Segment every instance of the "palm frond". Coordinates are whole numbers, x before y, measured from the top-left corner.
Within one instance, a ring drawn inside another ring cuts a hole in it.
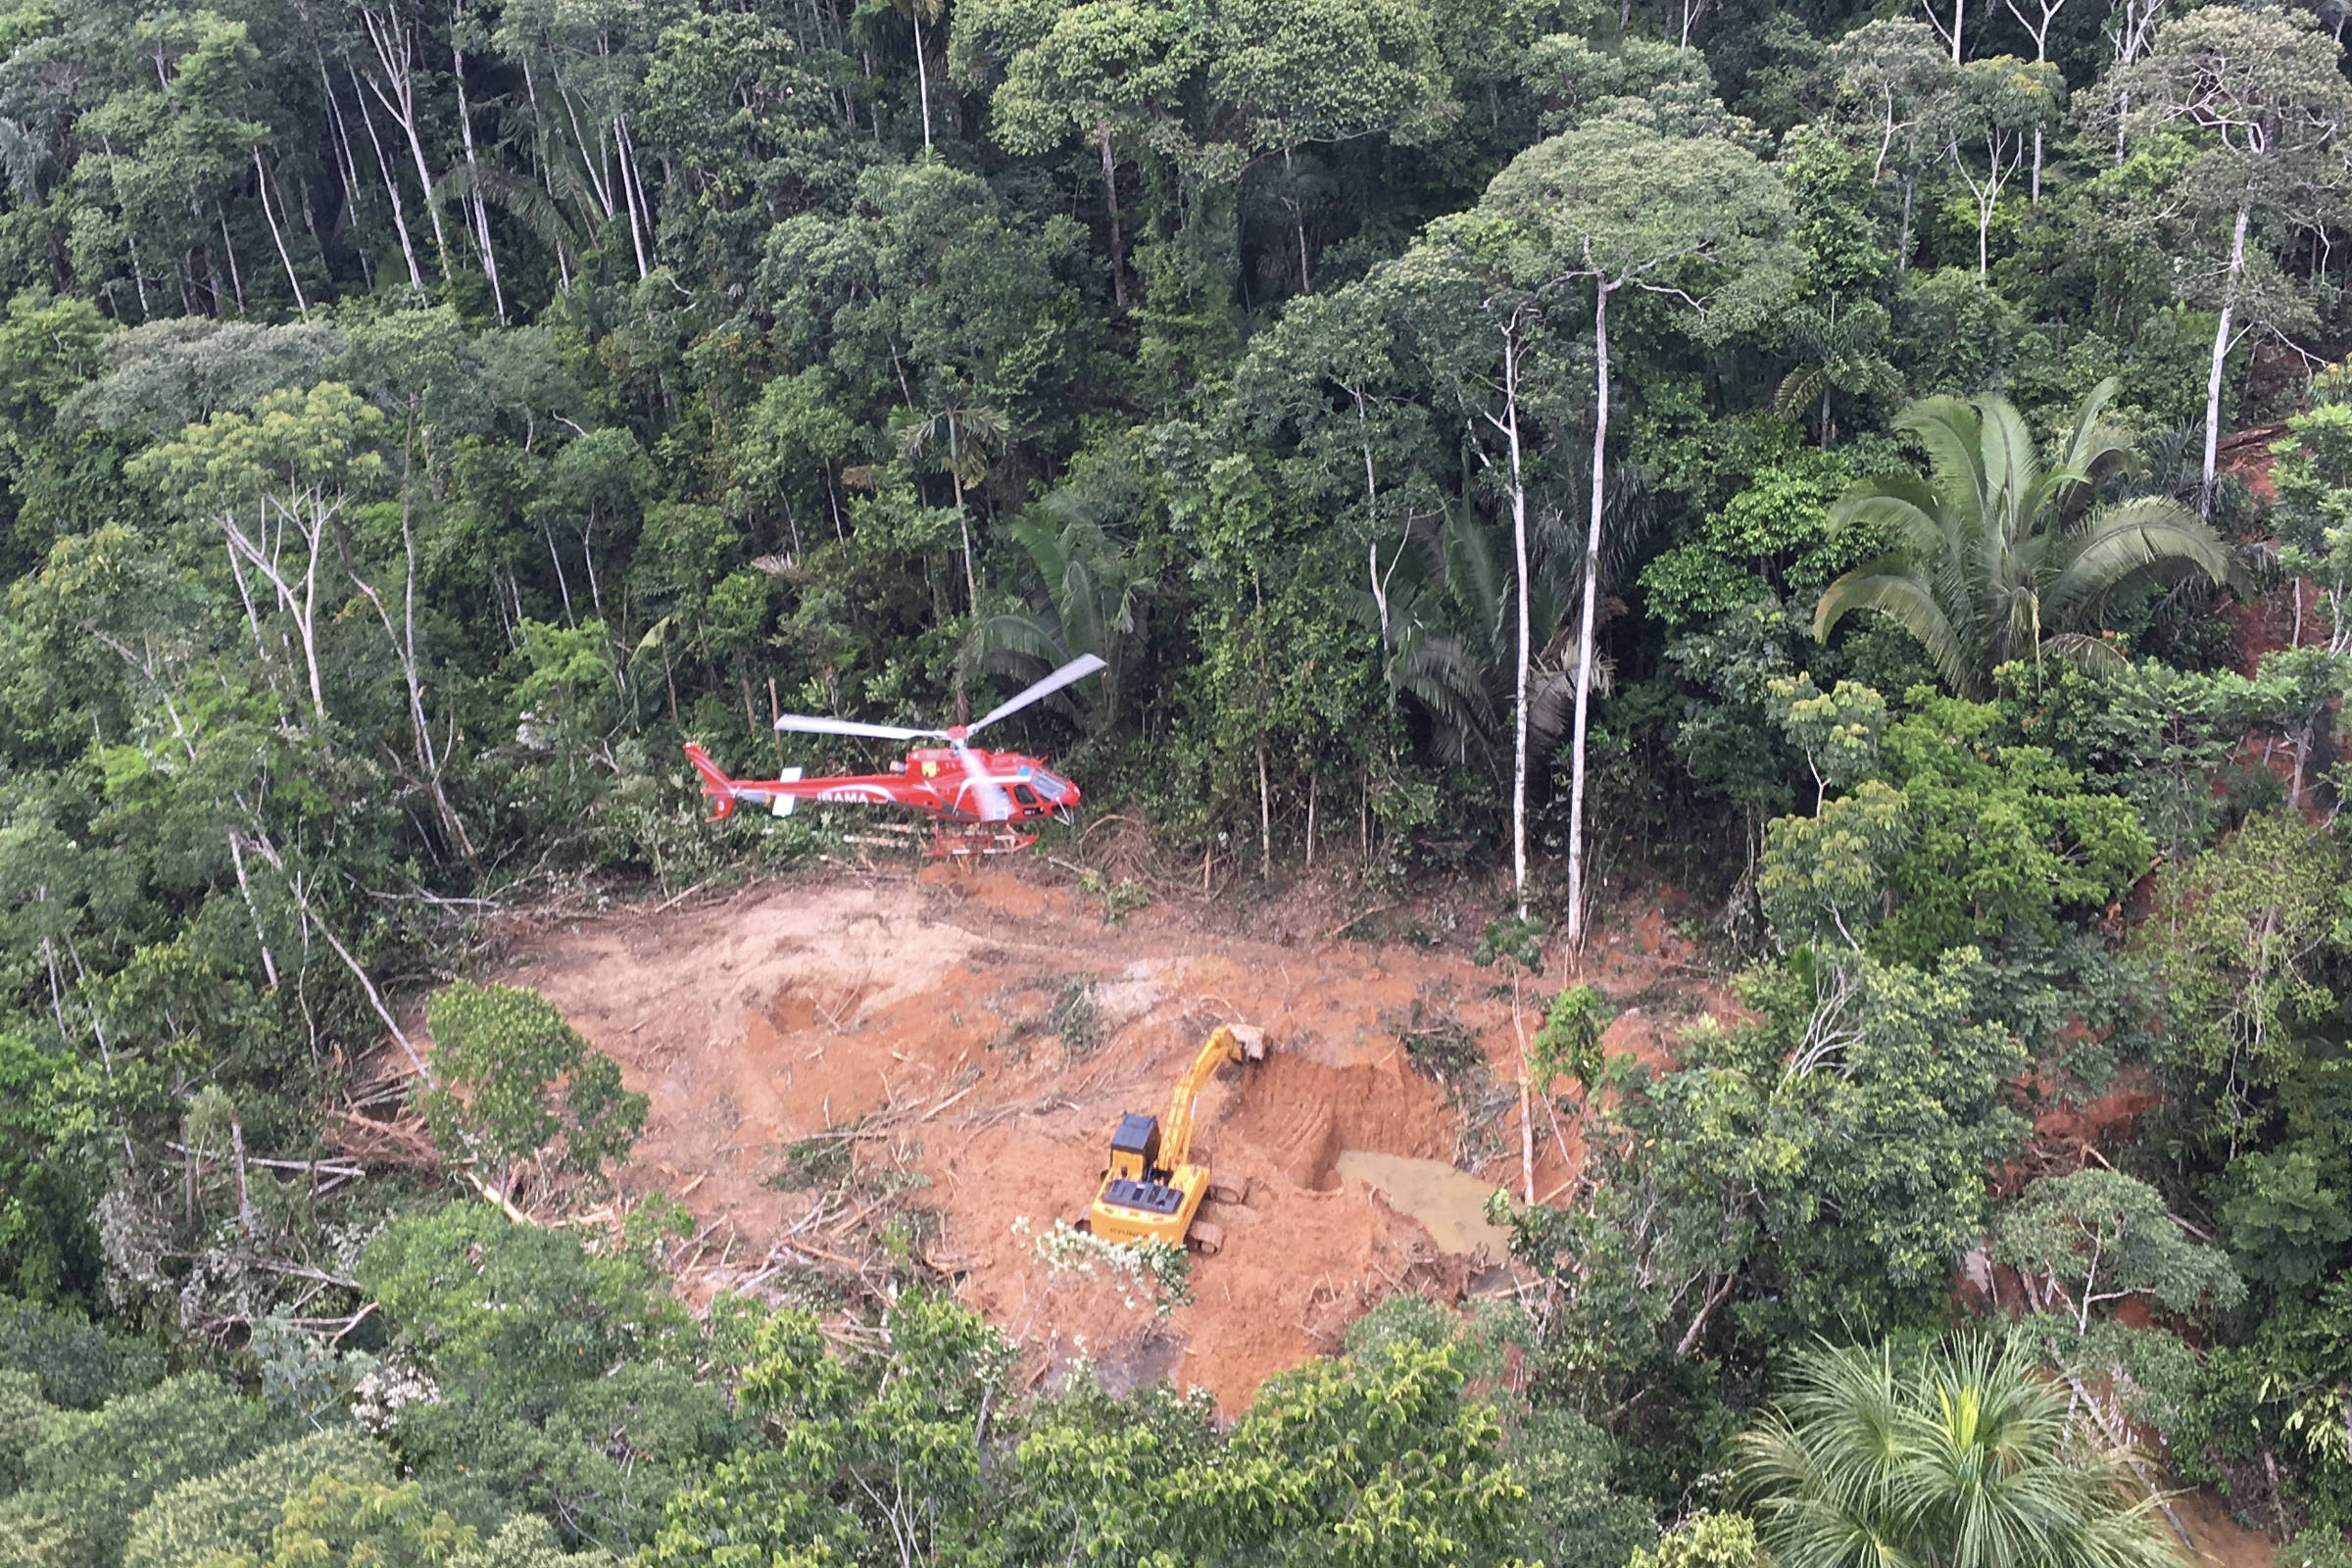
[[[1987,530],[1986,548],[2006,550],[2030,530],[2035,518],[2028,509],[2034,503],[2039,466],[2033,435],[2020,412],[2005,398],[1986,396],[1977,400],[1981,420],[1984,491],[1989,521],[1997,507],[1997,527]],[[1998,532],[1997,542],[1988,535]]]
[[[2051,625],[2072,629],[2079,612],[2121,585],[2152,569],[2200,573],[2219,582],[2232,569],[2230,551],[2208,524],[2169,497],[2143,497],[2113,504],[2091,514],[2068,535],[2065,563],[2043,590],[2044,619]]]
[[[1931,476],[1929,486],[1941,499],[1937,512],[1959,524],[1962,532],[1973,538],[1983,520],[1986,497],[1983,421],[1980,412],[1967,402],[1946,396],[1935,396],[1911,405],[1898,418],[1897,424],[1911,433],[1929,452]]]
[[[2130,668],[2130,661],[2118,646],[2102,637],[2077,632],[2059,632],[2044,638],[2040,645],[2040,654],[2045,659],[2066,661],[2093,675],[2110,676],[2121,674]]]
[[[1979,672],[1972,668],[1964,639],[1940,606],[1930,584],[1917,575],[1910,562],[1898,555],[1888,555],[1851,570],[1826,588],[1817,606],[1813,631],[1816,641],[1824,641],[1843,616],[1856,610],[1874,610],[1888,616],[1920,643],[1940,675],[1957,691],[1973,693],[1983,684]]]
[[[2110,375],[2091,389],[2079,407],[2058,458],[2059,467],[2084,475],[2092,483],[2110,473],[2137,465],[2137,456],[2125,432],[2104,421],[2104,414],[2120,390],[2120,378]]]
[[[1799,419],[1811,414],[1830,381],[1829,369],[1823,365],[1816,363],[1801,366],[1789,372],[1781,382],[1774,399],[1774,411],[1784,417]]]
[[[1984,1338],[1931,1349],[1909,1373],[1898,1374],[1887,1348],[1823,1348],[1800,1355],[1788,1395],[1740,1441],[1737,1488],[1778,1568],[2138,1568],[2180,1567],[2151,1521],[2151,1501],[2128,1494],[2126,1473],[2111,1454],[2085,1450],[2073,1432],[2064,1393],[2030,1362]]]
[[[434,201],[449,201],[477,196],[511,216],[543,244],[552,249],[564,246],[576,255],[583,247],[579,235],[544,187],[490,164],[455,165],[435,182],[432,194]]]
[[[1896,545],[1917,555],[1931,558],[1946,554],[1952,547],[1938,495],[1917,475],[1892,475],[1860,482],[1833,507],[1830,522],[1834,532],[1853,526],[1878,524],[1891,530]]]
[[[1002,653],[1010,653],[1057,666],[1073,656],[1054,626],[1032,612],[1006,612],[979,618],[965,644],[974,667]]]

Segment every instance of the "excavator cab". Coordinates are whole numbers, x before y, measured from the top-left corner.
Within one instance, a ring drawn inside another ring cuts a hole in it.
[[[1158,1165],[1161,1138],[1157,1117],[1128,1112],[1122,1116],[1112,1136],[1110,1162],[1100,1199],[1102,1202],[1146,1214],[1174,1215],[1182,1208],[1184,1194],[1167,1181],[1174,1173]]]
[[[1131,1243],[1149,1239],[1193,1246],[1205,1253],[1217,1251],[1223,1236],[1216,1226],[1197,1219],[1204,1199],[1239,1201],[1241,1194],[1213,1184],[1208,1166],[1191,1161],[1194,1115],[1200,1092],[1225,1062],[1262,1059],[1265,1049],[1260,1031],[1247,1026],[1218,1026],[1175,1088],[1164,1131],[1160,1119],[1142,1113],[1124,1113],[1112,1131],[1109,1159],[1086,1220],[1090,1231],[1112,1242]]]

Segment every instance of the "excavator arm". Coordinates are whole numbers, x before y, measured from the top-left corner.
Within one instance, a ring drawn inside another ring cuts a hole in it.
[[[1214,1030],[1174,1089],[1168,1117],[1163,1128],[1160,1158],[1170,1170],[1190,1163],[1197,1103],[1200,1092],[1221,1066],[1230,1061],[1263,1059],[1264,1050],[1261,1032],[1247,1026],[1219,1026]]]

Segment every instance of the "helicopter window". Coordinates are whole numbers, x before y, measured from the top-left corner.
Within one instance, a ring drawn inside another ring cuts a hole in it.
[[[1065,798],[1066,786],[1060,781],[1049,774],[1041,773],[1036,774],[1034,781],[1037,792],[1046,802],[1057,804]]]
[[[1027,784],[1015,785],[1011,793],[1020,805],[1033,807],[1039,804],[1037,796]]]

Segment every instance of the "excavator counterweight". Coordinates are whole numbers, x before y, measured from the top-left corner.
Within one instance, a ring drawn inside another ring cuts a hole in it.
[[[1225,1190],[1213,1191],[1209,1167],[1192,1160],[1195,1114],[1200,1091],[1224,1063],[1261,1060],[1266,1053],[1261,1032],[1238,1025],[1216,1027],[1176,1086],[1165,1122],[1147,1114],[1124,1113],[1112,1132],[1109,1161],[1088,1215],[1089,1229],[1105,1240],[1126,1243],[1154,1239],[1214,1252],[1222,1238],[1216,1228],[1197,1219],[1201,1202],[1209,1197],[1228,1198]]]

